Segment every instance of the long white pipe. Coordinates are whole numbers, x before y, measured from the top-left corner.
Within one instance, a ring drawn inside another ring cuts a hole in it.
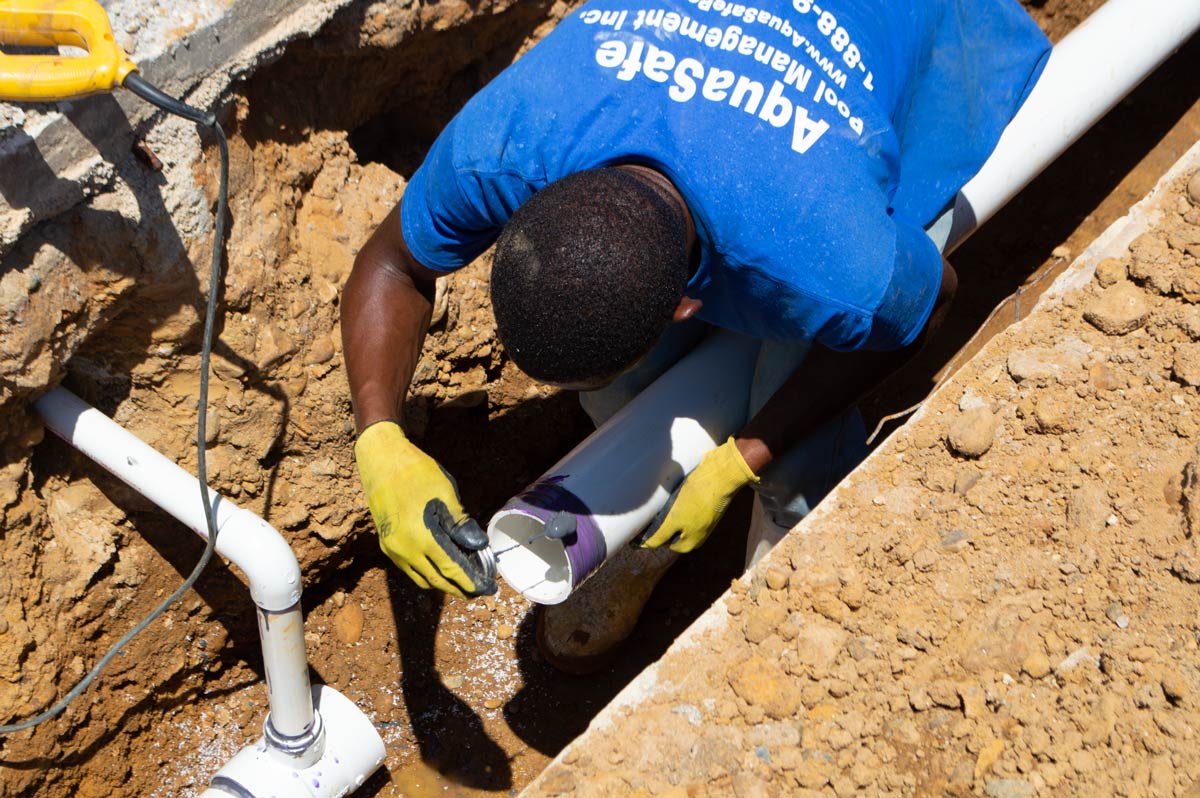
[[[238,567],[246,577],[258,614],[270,705],[269,726],[282,740],[304,741],[310,736],[316,723],[304,644],[300,569],[294,554],[280,533],[255,514],[237,506],[210,490],[209,495],[218,536],[215,551]],[[39,399],[35,406],[53,432],[207,540],[207,530],[198,480],[124,428],[64,388],[56,388]]]
[[[676,486],[704,455],[746,422],[751,379],[760,342],[724,330],[711,336],[623,408],[492,518],[487,531],[501,577],[532,601],[545,604],[560,603],[600,565],[645,528]],[[542,537],[529,543],[560,510],[574,516],[578,528],[565,542]]]
[[[956,199],[953,222],[945,252],[951,251],[1000,209],[1186,41],[1200,28],[1200,0],[1109,0],[1054,47],[1040,79],[1022,107],[1005,130],[996,148],[978,174],[962,189]]]

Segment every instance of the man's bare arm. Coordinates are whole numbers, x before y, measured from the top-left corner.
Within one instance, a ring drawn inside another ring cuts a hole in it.
[[[434,284],[437,273],[419,264],[408,250],[401,232],[399,203],[373,233],[357,255],[352,273],[343,291],[340,311],[344,352],[357,432],[377,421],[387,419],[402,420],[403,402],[417,364],[430,319]]]
[[[931,317],[917,340],[904,349],[891,352],[854,351],[842,353],[816,344],[797,370],[735,438],[739,451],[752,471],[758,474],[775,459],[816,429],[854,404],[919,351],[928,337],[941,325],[957,287],[957,277],[952,267],[943,259],[942,281]]]

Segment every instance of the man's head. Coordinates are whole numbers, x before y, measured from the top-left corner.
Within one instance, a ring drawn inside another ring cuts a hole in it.
[[[496,245],[490,292],[500,339],[516,364],[529,375],[544,382],[575,387],[599,387],[629,368],[652,348],[672,319],[689,278],[685,211],[650,183],[622,169],[610,168],[578,172],[551,184],[524,203],[510,219]]]

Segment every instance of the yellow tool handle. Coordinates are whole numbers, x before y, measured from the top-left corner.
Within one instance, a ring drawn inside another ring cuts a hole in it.
[[[137,67],[115,42],[106,11],[94,0],[0,0],[0,45],[33,46],[73,46],[87,49],[87,55],[77,57],[54,55],[15,55],[0,53],[0,99],[12,101],[48,101],[72,99],[115,89]]]

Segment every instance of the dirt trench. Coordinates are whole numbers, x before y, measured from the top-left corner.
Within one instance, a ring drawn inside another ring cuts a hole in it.
[[[209,416],[211,484],[285,531],[306,572],[307,643],[315,677],[355,699],[374,718],[390,749],[386,768],[363,789],[369,795],[511,794],[534,778],[622,686],[648,664],[737,577],[737,529],[747,502],[736,505],[724,534],[668,577],[650,604],[629,654],[596,678],[578,679],[554,673],[535,653],[529,604],[509,592],[464,606],[414,589],[379,555],[353,472],[349,402],[341,361],[336,302],[357,245],[392,206],[432,138],[460,104],[568,11],[562,3],[529,2],[494,8],[475,18],[470,6],[355,6],[241,85],[222,111],[234,155],[228,274]],[[265,694],[250,602],[237,576],[220,564],[62,717],[39,730],[0,741],[0,795],[160,796],[197,793],[228,756],[261,733]],[[198,540],[28,422],[10,439],[9,463],[25,470],[12,495],[0,496],[8,554],[0,585],[5,604],[0,635],[0,716],[24,717],[52,702],[124,630],[178,583],[200,551]],[[485,517],[590,431],[574,397],[538,386],[513,369],[496,342],[487,296],[487,257],[450,278],[418,370],[408,409],[415,436],[458,480],[468,509]],[[1033,186],[1020,208],[1041,217],[1034,240],[1014,241],[1023,218],[999,218],[961,250],[956,265],[976,275],[945,341],[866,409],[876,418],[920,394],[996,303],[1027,279],[1069,260],[1056,247],[1079,250],[1171,163],[1170,150],[1200,137],[1194,104],[1160,88],[1122,105],[1115,128],[1143,127],[1125,154],[1098,171],[1085,157],[1051,185]],[[198,303],[173,285],[142,289],[66,364],[67,385],[190,468],[198,366]],[[1027,4],[1053,38],[1067,32],[1099,1]],[[1077,205],[1060,198],[1062,180],[1088,182]],[[197,175],[213,190],[211,153]]]
[[[436,681],[433,644],[442,604],[385,571],[354,476],[348,391],[342,369],[336,300],[360,243],[399,199],[407,175],[456,107],[567,10],[561,3],[492,5],[482,16],[469,5],[354,6],[330,22],[318,39],[293,45],[285,57],[239,86],[220,114],[232,153],[228,262],[208,414],[208,478],[215,489],[268,519],[289,538],[307,576],[308,644],[315,679],[338,687],[374,710],[400,773],[419,762],[460,760],[476,781],[501,790],[529,780],[540,764],[512,776],[508,761],[476,730],[450,736],[455,724],[480,725],[473,712]],[[0,715],[9,720],[34,715],[74,683],[116,637],[169,593],[200,555],[199,540],[26,418],[8,440],[7,465],[17,478],[4,483],[4,619],[0,621]],[[58,719],[0,742],[0,795],[174,795],[198,790],[235,751],[261,734],[265,698],[252,604],[237,574],[216,563],[191,593],[111,665],[100,681]],[[486,302],[486,262],[452,278],[418,373],[409,409],[415,435],[460,478],[466,503],[482,515],[584,434],[575,402],[542,391],[505,367]],[[190,280],[177,280],[137,286],[64,365],[63,383],[193,472],[201,298]],[[454,672],[471,676],[471,700],[516,675],[476,661],[480,643],[465,638]],[[88,263],[103,263],[102,236],[84,213],[70,219],[87,237],[77,249]],[[195,172],[213,201],[215,159],[209,151]],[[193,243],[190,262],[205,263],[204,242]],[[552,423],[540,436],[527,434],[534,420]],[[427,704],[416,719],[406,712],[421,696]],[[487,430],[493,444],[469,446]],[[436,726],[443,743],[421,733]]]
[[[1106,231],[1103,248],[1076,264],[1031,317],[997,337],[762,562],[730,591],[528,788],[527,796],[858,796],[1196,796],[1200,790],[1200,704],[1197,482],[1200,384],[1200,142],[1129,224]]]

